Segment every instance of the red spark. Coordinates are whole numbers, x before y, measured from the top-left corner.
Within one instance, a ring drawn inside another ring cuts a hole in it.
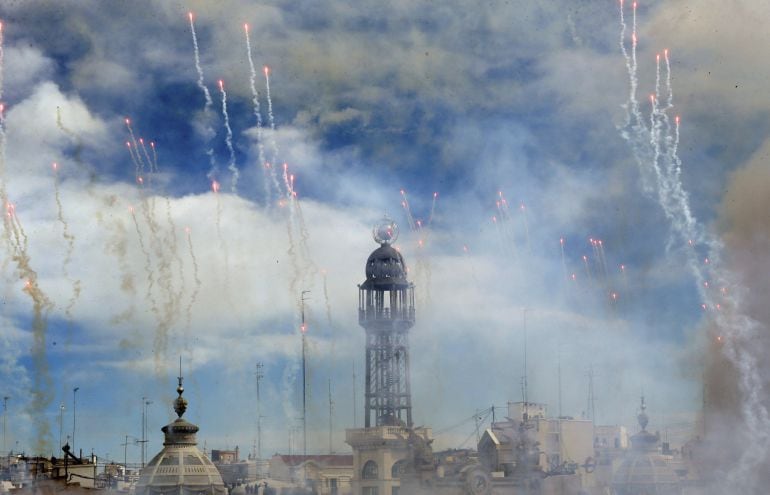
[[[220,90],[220,91],[224,91],[223,82],[224,81],[220,79],[218,82]]]
[[[266,76],[268,75],[269,71],[270,70],[268,66],[264,66],[264,72]]]
[[[249,29],[249,25],[246,23],[244,23],[244,29],[248,34]]]
[[[58,164],[55,162],[53,162],[52,165],[53,170],[55,173],[58,169]]]
[[[303,323],[301,326],[301,331],[303,334],[306,333],[307,327],[306,328],[306,324]]]
[[[193,14],[192,12],[188,12],[188,16],[191,23],[193,20]]]
[[[436,197],[437,199],[438,193],[438,192],[434,192],[433,196],[435,200]]]
[[[143,177],[139,176],[137,176],[137,181],[139,184],[143,184]]]
[[[130,126],[130,120],[129,118],[125,118],[125,124],[128,126]]]
[[[563,246],[564,242],[564,238],[560,238],[560,244],[562,244]]]
[[[675,117],[675,123],[678,127],[680,123],[680,116],[678,115],[676,116]]]
[[[218,181],[214,180],[213,180],[211,184],[212,190],[214,193],[218,193],[220,189],[220,185]]]
[[[184,230],[185,230],[186,234],[188,234],[188,236],[191,232],[191,228],[188,226],[186,226]]]

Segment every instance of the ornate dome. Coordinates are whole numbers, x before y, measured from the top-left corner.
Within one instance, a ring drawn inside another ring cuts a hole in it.
[[[612,477],[612,485],[617,495],[666,494],[680,494],[679,477],[671,466],[668,458],[658,452],[659,435],[650,433],[646,429],[649,419],[646,413],[646,406],[642,397],[638,420],[642,430],[631,437],[632,447],[614,473]]]
[[[226,489],[219,472],[212,462],[197,448],[196,434],[200,428],[182,418],[188,402],[181,396],[184,390],[180,373],[177,399],[174,404],[178,418],[162,428],[165,437],[163,450],[154,457],[142,470],[135,491],[136,495],[226,495]]]

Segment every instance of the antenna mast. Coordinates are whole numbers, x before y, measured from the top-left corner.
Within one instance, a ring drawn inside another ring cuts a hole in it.
[[[264,376],[263,369],[263,365],[260,361],[256,365],[256,371],[255,375],[256,379],[256,389],[257,411],[257,448],[255,455],[257,459],[261,459],[261,417],[262,419],[261,411],[260,388],[260,384],[261,380]]]
[[[306,406],[307,393],[306,392],[306,328],[304,304],[306,299],[304,295],[311,292],[308,290],[303,290],[301,293],[301,318],[302,358],[302,411],[303,447],[303,455],[307,456],[307,446],[306,413],[307,413]]]

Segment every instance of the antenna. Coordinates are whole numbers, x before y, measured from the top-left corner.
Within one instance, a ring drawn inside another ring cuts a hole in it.
[[[596,401],[594,389],[594,380],[595,376],[592,364],[591,366],[590,364],[588,374],[588,398],[587,409],[590,413],[590,419],[596,424],[595,407],[595,401]]]
[[[357,414],[356,401],[357,403],[356,394],[356,381],[355,364],[355,360],[353,360],[352,370],[353,400],[353,427],[356,428],[357,426]]]
[[[303,455],[307,455],[306,407],[306,401],[307,397],[306,388],[306,329],[304,303],[307,298],[304,296],[312,291],[304,289],[301,293],[300,303],[301,301],[301,318],[302,358],[302,411],[303,447]]]
[[[328,394],[329,416],[329,454],[333,453],[332,445],[333,415],[333,409],[334,401],[333,403],[332,398],[331,377],[328,380]]]
[[[261,411],[260,388],[260,381],[264,376],[263,369],[263,365],[260,361],[256,365],[256,371],[255,375],[256,379],[256,389],[257,411],[257,448],[255,453],[255,457],[261,460]]]
[[[558,413],[559,421],[563,417],[562,407],[562,385],[561,362],[561,352],[562,344],[560,341],[557,347],[557,362],[558,384]]]
[[[529,406],[528,399],[528,377],[527,344],[527,314],[528,308],[524,308],[523,313],[524,344],[524,370],[523,385],[524,407],[525,408],[524,419],[525,422],[529,420],[528,407]]]

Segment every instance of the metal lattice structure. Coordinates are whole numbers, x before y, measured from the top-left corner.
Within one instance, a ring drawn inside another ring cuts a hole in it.
[[[408,331],[415,323],[414,286],[406,278],[407,269],[403,257],[391,244],[397,237],[397,225],[387,219],[374,228],[374,239],[381,244],[368,258],[366,268],[366,281],[359,286],[359,323],[366,331],[365,423],[365,427],[378,426],[412,426],[412,412],[409,373],[409,358]]]

